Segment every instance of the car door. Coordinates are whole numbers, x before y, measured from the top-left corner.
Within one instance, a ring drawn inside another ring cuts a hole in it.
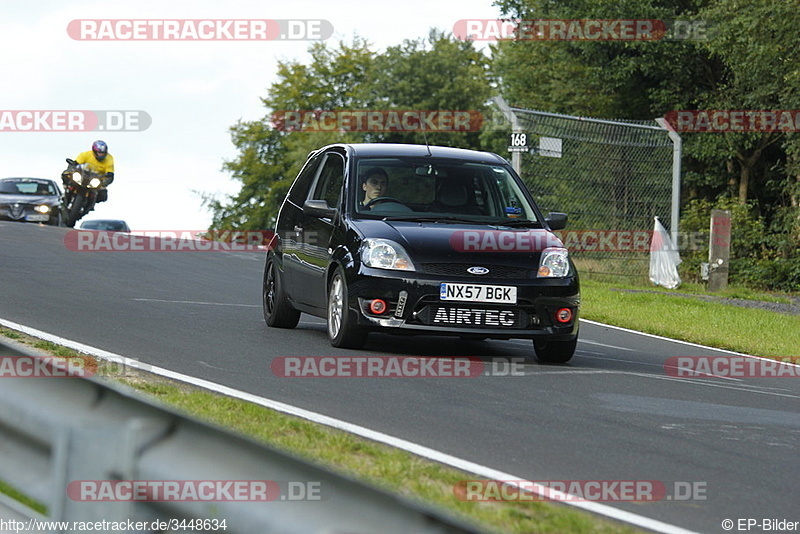
[[[302,236],[299,244],[301,261],[297,265],[295,284],[299,291],[298,297],[303,304],[322,309],[326,307],[327,295],[325,275],[330,259],[331,238],[334,233],[335,219],[339,216],[329,217],[321,217],[303,212],[295,231]],[[325,154],[307,200],[325,200],[329,207],[341,209],[342,190],[344,178],[345,160],[343,155],[336,151],[330,151]]]
[[[282,276],[284,288],[290,300],[297,301],[300,297],[298,272],[302,271],[304,258],[302,245],[304,239],[302,229],[303,204],[310,194],[320,168],[320,164],[323,158],[319,153],[310,157],[296,178],[281,207],[276,227],[276,231],[280,239],[280,247],[277,251],[281,257]]]

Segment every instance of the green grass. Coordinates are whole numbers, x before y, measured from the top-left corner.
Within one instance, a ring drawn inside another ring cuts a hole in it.
[[[17,340],[21,339],[22,338],[22,334],[12,330],[2,327],[0,327],[0,335],[2,335],[10,339]]]
[[[581,317],[605,323],[663,336],[779,360],[796,361],[800,359],[800,315],[782,314],[767,310],[746,308],[714,301],[708,301],[688,296],[678,296],[674,292],[682,292],[700,295],[707,294],[696,287],[681,287],[676,290],[654,289],[654,292],[642,292],[643,286],[626,286],[590,280],[582,280],[582,294]],[[727,292],[713,295],[734,298],[752,298],[762,300],[779,298],[788,303],[786,298],[731,287]],[[638,292],[624,291],[632,288]]]
[[[47,515],[47,508],[44,504],[29,497],[14,487],[1,480],[0,481],[0,492],[17,501],[38,513],[43,515]]]
[[[646,290],[669,294],[686,294],[710,296],[710,297],[731,298],[779,303],[790,303],[790,295],[786,294],[761,291],[743,286],[729,286],[725,289],[717,292],[709,292],[704,284],[689,282],[682,282],[679,287],[673,290],[654,285],[648,280],[640,284],[620,283],[620,281],[597,284],[607,287],[623,290]],[[593,277],[581,279],[582,283],[594,283]]]

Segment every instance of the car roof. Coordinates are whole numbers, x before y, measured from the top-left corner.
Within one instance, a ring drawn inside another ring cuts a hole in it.
[[[37,181],[41,182],[42,181],[47,182],[56,183],[54,180],[46,178],[32,177],[8,177],[4,178],[0,178],[0,181],[10,181],[12,180],[17,181],[21,180],[28,181]]]
[[[498,164],[508,163],[497,154],[460,148],[447,147],[419,144],[371,143],[353,143],[351,144],[335,144],[324,147],[312,154],[320,151],[338,147],[343,148],[353,155],[359,157],[395,156],[448,158],[480,162],[488,162]]]

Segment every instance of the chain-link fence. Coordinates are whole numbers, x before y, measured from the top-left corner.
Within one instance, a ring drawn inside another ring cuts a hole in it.
[[[513,131],[526,136],[527,146],[518,160],[522,176],[544,212],[556,211],[569,213],[569,225],[561,235],[582,272],[636,278],[648,276],[649,250],[655,215],[677,237],[677,206],[680,165],[679,138],[654,121],[614,121],[576,117],[516,108],[506,108],[506,114],[512,113]]]

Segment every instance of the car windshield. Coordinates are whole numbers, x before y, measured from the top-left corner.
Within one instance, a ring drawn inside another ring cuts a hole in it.
[[[121,221],[86,221],[81,226],[82,229],[87,229],[107,231],[122,231],[124,228],[124,223]]]
[[[4,180],[0,181],[0,193],[20,195],[57,195],[54,185],[50,182],[41,180],[23,179],[15,179],[11,180]]]
[[[357,161],[358,190],[355,200],[355,215],[365,218],[379,217],[394,220],[404,220],[448,222],[474,222],[480,224],[510,224],[524,226],[535,226],[539,224],[535,212],[517,182],[504,165],[446,159],[386,157],[382,158],[362,158]]]

